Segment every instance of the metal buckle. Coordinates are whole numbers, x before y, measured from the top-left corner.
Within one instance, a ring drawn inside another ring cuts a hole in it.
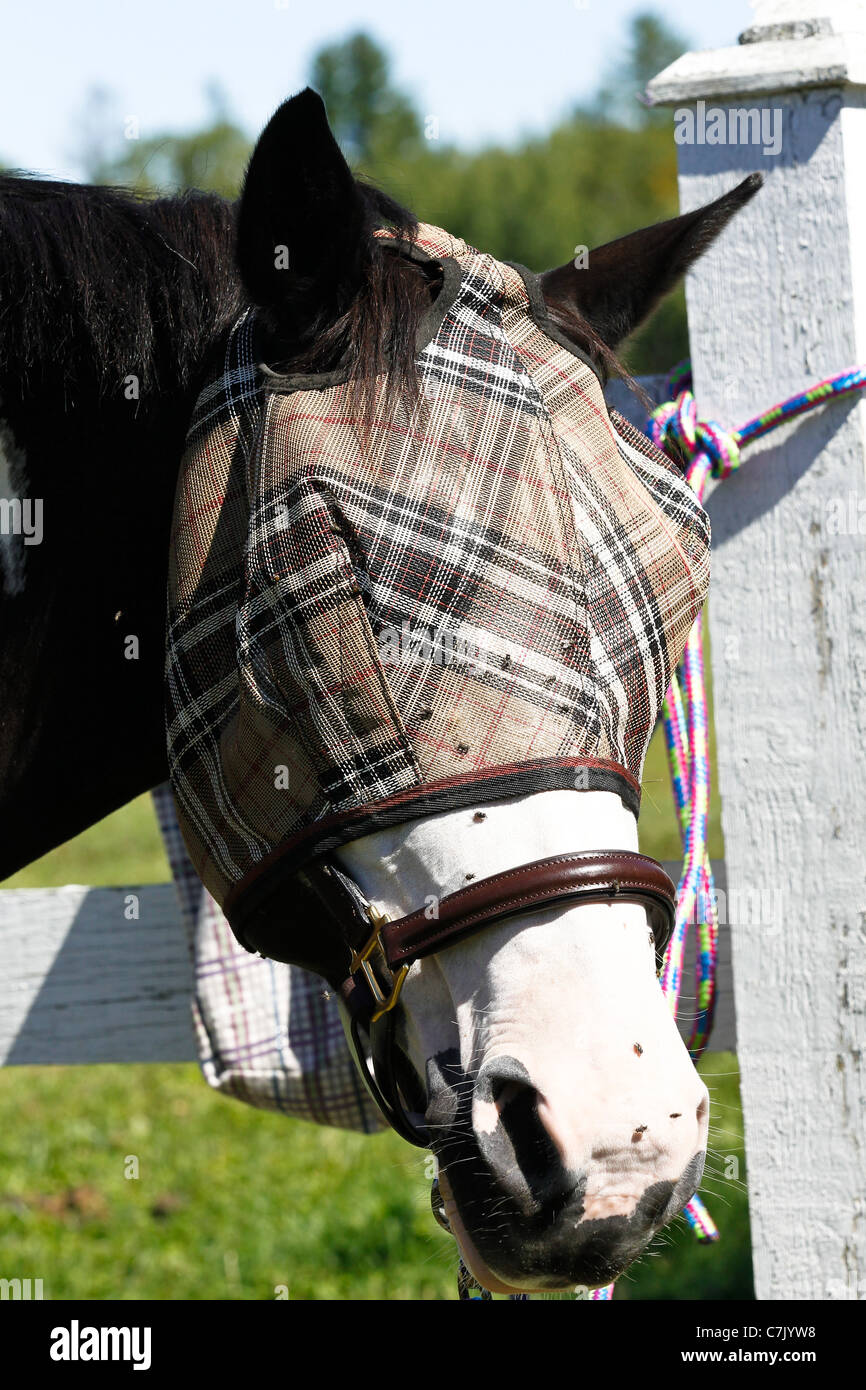
[[[398,972],[389,995],[383,993],[370,962],[370,958],[376,949],[381,947],[380,935],[382,927],[391,919],[372,904],[368,904],[366,912],[374,927],[372,934],[361,950],[353,953],[350,969],[351,975],[362,971],[378,1007],[371,1017],[369,1022],[374,1023],[394,1008],[398,1000],[409,966],[404,964]]]

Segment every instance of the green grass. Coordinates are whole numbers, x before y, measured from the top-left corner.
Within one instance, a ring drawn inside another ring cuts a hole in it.
[[[321,1129],[224,1099],[209,1091],[194,1065],[138,1065],[70,1068],[11,1068],[0,1072],[0,1277],[42,1278],[47,1299],[272,1299],[278,1286],[286,1286],[290,1299],[454,1299],[456,1265],[453,1242],[433,1223],[423,1159],[393,1134],[369,1137]],[[701,1247],[679,1219],[620,1281],[616,1297],[630,1299],[727,1299],[753,1296],[736,1058],[729,1054],[710,1054],[700,1066],[713,1095],[712,1136],[705,1197],[723,1235],[719,1244]],[[167,880],[169,874],[149,796],[144,796],[8,880],[2,887],[57,886],[65,883],[130,884]],[[660,859],[680,856],[660,731],[656,731],[646,763],[640,828],[642,849]],[[711,854],[722,854],[717,808],[711,831]],[[124,1176],[129,1155],[138,1158],[138,1178]]]
[[[138,1065],[79,1068],[23,1068],[0,1072],[0,1158],[4,1176],[0,1212],[3,1276],[42,1278],[47,1299],[274,1299],[277,1286],[286,1285],[290,1299],[432,1299],[452,1296],[455,1260],[449,1239],[432,1221],[422,1159],[392,1133],[368,1137],[325,1130],[227,1101],[209,1091],[193,1065]],[[137,1158],[139,1177],[127,1177],[131,1156]]]
[[[298,1300],[454,1299],[456,1265],[453,1243],[433,1222],[423,1158],[392,1133],[368,1137],[325,1130],[228,1101],[209,1091],[193,1065],[139,1065],[68,1068],[13,1068],[0,1073],[0,1246],[3,1277],[42,1278],[46,1299],[272,1300],[279,1285]],[[709,1199],[724,1233],[720,1245],[701,1249],[679,1221],[658,1239],[653,1250],[619,1282],[617,1298],[747,1298],[751,1291],[744,1194],[735,1182],[721,1181],[719,1197]],[[720,1053],[709,1060],[717,1121],[726,1132],[717,1143],[724,1154],[742,1154],[734,1058]]]

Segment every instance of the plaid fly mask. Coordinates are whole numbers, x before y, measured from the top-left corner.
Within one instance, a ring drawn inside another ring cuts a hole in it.
[[[643,757],[667,687],[707,590],[709,562],[709,520],[676,467],[606,405],[595,368],[547,319],[537,276],[498,261],[437,228],[422,224],[404,254],[442,266],[443,286],[421,322],[417,347],[418,398],[387,400],[384,377],[374,419],[355,419],[349,385],[339,372],[279,376],[258,361],[256,314],[244,314],[227,341],[224,365],[198,399],[177,488],[171,551],[167,654],[167,726],[171,779],[184,839],[197,872],[245,946],[250,913],[268,910],[291,917],[294,876],[345,842],[388,825],[450,809],[554,788],[614,790],[637,815]]]

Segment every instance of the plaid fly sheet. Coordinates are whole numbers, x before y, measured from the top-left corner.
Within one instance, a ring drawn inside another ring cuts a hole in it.
[[[260,1109],[276,1111],[294,1119],[367,1133],[383,1129],[384,1119],[366,1091],[346,1041],[335,997],[324,990],[322,980],[311,972],[247,952],[236,939],[218,905],[204,889],[185,850],[169,783],[164,783],[152,792],[157,818],[178,896],[180,916],[190,953],[193,972],[192,1019],[196,1049],[204,1079],[216,1092]]]
[[[357,420],[348,383],[336,372],[312,376],[281,376],[258,361],[256,315],[247,311],[229,336],[222,369],[205,387],[196,406],[177,487],[170,564],[167,658],[167,730],[171,779],[181,830],[195,870],[242,942],[246,902],[272,892],[291,913],[291,876],[311,860],[360,835],[417,816],[553,788],[615,790],[636,815],[644,756],[663,698],[708,585],[710,524],[678,469],[606,404],[596,370],[549,322],[536,275],[482,253],[438,228],[422,224],[403,253],[442,265],[444,285],[418,331],[418,399],[388,399],[383,378],[375,418]]]

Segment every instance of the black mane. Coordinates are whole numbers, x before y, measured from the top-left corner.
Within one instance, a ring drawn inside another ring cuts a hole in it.
[[[164,392],[190,391],[200,381],[206,356],[243,307],[245,298],[235,267],[235,205],[214,194],[192,191],[172,197],[152,198],[125,189],[41,179],[25,174],[0,173],[0,399],[58,401],[66,411],[120,399],[126,378],[137,376],[142,411],[157,407]],[[314,313],[302,340],[275,344],[282,367],[297,371],[322,371],[343,363],[369,410],[378,374],[390,367],[396,389],[413,391],[415,330],[419,316],[439,287],[438,279],[399,259],[370,237],[361,291],[336,317],[329,303]],[[411,242],[418,224],[414,215],[372,184],[357,180],[371,226],[386,222]],[[567,314],[551,305],[557,325],[614,374],[626,373],[575,310]]]
[[[242,306],[243,296],[233,263],[234,205],[212,194],[196,192],[152,200],[122,189],[74,184],[6,173],[0,175],[0,391],[62,398],[67,408],[118,394],[130,373],[139,377],[142,406],[157,400],[163,389],[190,388],[201,368],[202,351],[214,338],[214,317],[227,328]]]

